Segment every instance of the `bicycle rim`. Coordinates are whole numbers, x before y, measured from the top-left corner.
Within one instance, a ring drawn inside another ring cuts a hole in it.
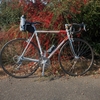
[[[17,57],[21,55],[24,49],[27,44],[26,39],[15,39],[13,40],[12,40],[4,45],[4,46],[1,51],[0,59],[1,61],[1,65],[5,72],[11,76],[17,78],[25,78],[33,74],[38,68],[38,62],[34,62],[28,61],[26,60],[27,61],[22,60],[24,61],[21,61],[20,65],[16,63],[17,61],[16,62]],[[35,44],[31,42],[29,45],[29,46],[24,55],[24,57],[39,59],[39,52],[38,48],[34,45]]]
[[[75,38],[73,42],[72,42],[76,56],[77,57],[74,57],[71,51],[70,44],[69,46],[69,41],[66,42],[62,47],[59,54],[59,61],[60,65],[64,72],[70,75],[75,76],[82,75],[86,73],[91,67],[93,63],[94,57],[93,51],[90,45],[85,41],[81,39]]]

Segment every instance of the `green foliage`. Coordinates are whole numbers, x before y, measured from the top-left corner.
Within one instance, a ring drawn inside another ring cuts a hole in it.
[[[15,2],[5,2],[5,1],[1,3],[0,6],[0,27],[4,28],[6,28],[4,29],[9,28],[9,26],[15,23],[18,23],[19,21],[19,19],[21,15],[21,11],[22,11],[20,7],[18,7],[18,2],[14,1]]]
[[[97,53],[100,53],[100,1],[98,0],[90,0],[87,4],[82,6],[81,9],[81,13],[76,15],[76,17],[79,23],[80,22],[84,22],[85,23],[87,28],[87,32],[84,34],[83,35],[86,40],[89,41]]]
[[[86,40],[92,45],[96,52],[100,53],[100,43],[99,45],[100,41],[100,0],[71,0],[73,1],[69,0],[61,0],[61,2],[53,1],[55,2],[51,1],[53,2],[53,6],[52,7],[50,6],[51,7],[51,11],[53,12],[55,16],[54,18],[57,18],[60,14],[61,15],[63,16],[63,22],[66,23],[80,23],[84,22],[86,25],[87,32],[86,32],[82,34],[82,38],[84,38]],[[52,19],[54,20],[56,19]],[[88,2],[85,2],[86,1]],[[96,44],[98,45],[95,45]]]
[[[65,24],[66,23],[79,23],[84,22],[86,24],[87,32],[86,31],[83,35],[82,33],[82,38],[86,39],[87,41],[91,43],[91,44],[97,52],[100,52],[100,45],[94,45],[100,43],[100,0],[58,0],[50,0],[50,4],[49,2],[48,5],[47,4],[45,10],[47,11],[51,11],[53,14],[54,15],[52,19],[52,25],[51,29],[52,29],[57,25],[59,29],[63,27],[60,27],[60,26]],[[18,23],[21,15],[22,15],[22,10],[20,6],[18,6],[18,0],[14,0],[11,2],[5,2],[5,0],[3,0],[2,4],[0,4],[0,27],[7,28],[14,23]],[[36,11],[35,15],[37,13]],[[88,2],[83,2],[86,1]],[[40,13],[42,14],[41,11]],[[55,22],[56,20],[56,24]]]
[[[97,43],[93,42],[92,44],[96,53],[100,54],[100,43]]]
[[[100,42],[100,38],[99,40],[100,36],[100,2],[97,0],[93,1],[95,0],[93,0],[89,1],[85,6],[84,4],[81,8],[81,13],[76,15],[76,17],[78,21],[79,22],[83,22],[87,24],[87,28],[88,30],[86,36],[88,36],[89,37],[91,41],[98,42]]]

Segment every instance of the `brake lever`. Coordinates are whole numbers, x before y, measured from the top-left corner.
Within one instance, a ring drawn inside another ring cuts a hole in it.
[[[86,33],[86,25],[84,25],[84,28],[83,28]]]
[[[86,24],[85,26],[84,22],[82,22],[83,26],[83,30],[86,31]]]

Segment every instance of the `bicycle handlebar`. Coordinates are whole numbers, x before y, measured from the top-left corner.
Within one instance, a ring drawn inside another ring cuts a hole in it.
[[[86,31],[86,27],[84,23],[80,24],[74,23],[70,26],[72,26],[72,30],[74,34],[79,33],[83,30]],[[76,32],[74,26],[75,28],[75,26],[79,28],[78,32],[77,30]]]

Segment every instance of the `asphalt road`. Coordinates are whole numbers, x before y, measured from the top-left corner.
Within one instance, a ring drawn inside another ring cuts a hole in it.
[[[34,77],[23,79],[6,78],[1,80],[0,81],[0,100],[100,100],[100,75],[96,76],[95,76],[91,75],[93,76],[76,77],[68,77],[68,76],[60,78],[46,78]]]

